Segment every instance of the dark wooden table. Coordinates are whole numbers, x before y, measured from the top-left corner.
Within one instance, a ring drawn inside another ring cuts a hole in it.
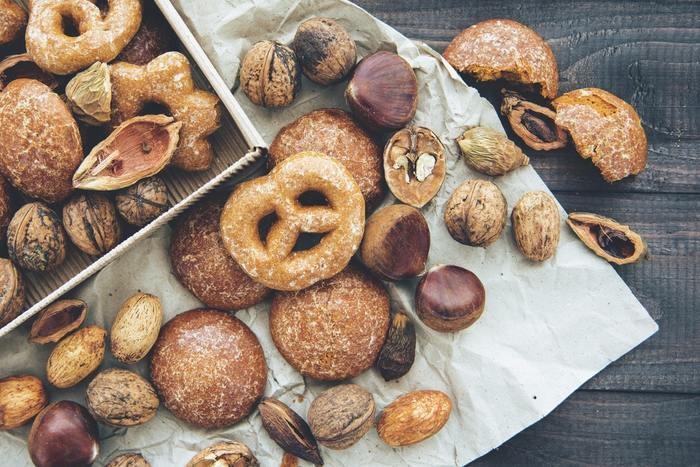
[[[528,151],[533,166],[568,211],[587,210],[614,217],[634,227],[647,240],[651,254],[649,261],[616,269],[661,327],[656,335],[590,380],[546,418],[477,461],[473,465],[700,465],[700,1],[601,1],[356,0],[359,4],[409,37],[423,40],[440,52],[461,29],[481,20],[499,17],[516,19],[534,28],[548,41],[558,59],[562,92],[586,86],[604,87],[632,104],[638,110],[649,140],[649,167],[639,176],[610,185],[605,184],[590,163],[579,158],[571,149],[547,154]]]

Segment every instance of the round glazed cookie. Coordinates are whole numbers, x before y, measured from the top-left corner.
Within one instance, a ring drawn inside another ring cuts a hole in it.
[[[245,273],[225,249],[219,231],[219,220],[223,203],[218,201],[206,201],[193,209],[178,223],[171,238],[170,257],[174,274],[180,282],[202,302],[211,307],[226,310],[237,310],[249,307],[261,302],[270,293],[268,288],[256,282]]]
[[[176,417],[201,428],[220,428],[234,424],[249,414],[261,398],[266,384],[267,369],[262,348],[256,336],[242,321],[224,312],[206,309],[195,309],[180,314],[171,319],[162,329],[153,350],[151,365],[151,379],[158,392],[163,403]]]
[[[288,362],[304,375],[320,380],[336,381],[354,377],[373,365],[386,337],[390,319],[390,308],[389,297],[382,284],[359,267],[350,266],[334,277],[298,292],[276,294],[273,299],[269,323],[272,338],[277,348]]]
[[[358,184],[365,199],[368,210],[377,205],[384,197],[386,190],[384,183],[382,150],[362,128],[354,122],[349,114],[339,109],[320,109],[302,116],[280,130],[270,146],[268,163],[272,167],[291,156],[302,151],[310,151],[319,152],[335,158],[347,168]]]

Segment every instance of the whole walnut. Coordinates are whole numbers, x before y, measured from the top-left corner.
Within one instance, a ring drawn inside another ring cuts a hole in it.
[[[497,240],[504,228],[507,216],[507,202],[499,187],[490,181],[474,179],[466,181],[456,188],[447,203],[444,218],[446,226],[451,236],[457,241],[467,245],[485,247],[491,244]]]
[[[141,180],[123,191],[119,192],[115,198],[117,210],[122,218],[129,224],[137,226],[142,226],[152,221],[168,209],[168,197],[167,188],[163,180],[159,176],[155,176]]]
[[[291,45],[297,56],[305,75],[313,82],[324,85],[335,83],[347,76],[355,64],[357,56],[356,44],[346,30],[332,18],[315,17],[301,23]]]
[[[301,86],[301,78],[296,53],[290,48],[275,41],[260,41],[253,46],[243,59],[240,72],[240,83],[244,92],[253,103],[265,107],[281,107],[289,105],[295,97]]]
[[[135,453],[126,453],[113,458],[109,462],[105,467],[150,467],[151,465],[142,455]]]
[[[16,212],[8,227],[7,240],[9,257],[22,268],[33,271],[47,271],[59,265],[64,261],[66,253],[66,241],[65,234],[58,215],[46,205],[40,202],[33,202],[25,205]]]
[[[4,258],[0,258],[0,327],[12,321],[20,312],[24,303],[25,296],[23,280],[21,274],[10,260]]]
[[[63,209],[63,225],[72,242],[82,251],[90,255],[102,255],[118,244],[121,236],[121,230],[114,206],[108,197],[100,193],[93,192],[75,194],[66,204]]]

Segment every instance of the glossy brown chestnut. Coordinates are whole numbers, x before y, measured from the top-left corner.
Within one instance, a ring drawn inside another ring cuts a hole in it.
[[[376,131],[384,131],[397,130],[407,125],[415,116],[417,105],[418,86],[416,76],[410,64],[398,55],[387,51],[380,51],[361,60],[358,64],[345,93],[346,100],[354,116],[368,129]]]
[[[38,467],[61,467],[66,466],[79,467],[92,465],[99,453],[99,437],[97,424],[86,408],[77,403],[64,400],[51,404],[41,411],[35,419],[29,434],[28,449],[32,462]]]
[[[464,329],[472,325],[483,313],[485,302],[485,290],[483,284],[475,274],[468,270],[458,266],[450,265],[439,265],[433,267],[423,276],[416,290],[415,301],[416,313],[425,324],[435,330],[442,332],[451,332]]]

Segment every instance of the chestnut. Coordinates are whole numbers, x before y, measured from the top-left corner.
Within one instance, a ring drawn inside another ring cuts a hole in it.
[[[358,64],[345,92],[347,102],[353,114],[359,122],[369,129],[376,131],[384,131],[397,130],[407,125],[415,115],[417,107],[418,86],[416,76],[410,64],[397,54],[385,51],[380,51],[364,58]]]
[[[401,204],[396,204],[381,208],[377,211],[367,220],[364,237],[360,246],[360,259],[364,265],[383,280],[398,280],[416,277],[424,271],[430,246],[430,233],[428,225],[420,210],[410,206]]]
[[[94,462],[99,453],[99,446],[98,425],[86,408],[75,402],[64,400],[49,405],[38,414],[34,421],[29,434],[28,449],[32,462],[38,467],[56,467],[69,465],[73,467],[88,466]]]
[[[422,278],[417,287],[415,297],[415,306],[418,317],[429,327],[439,332],[451,332],[464,329],[472,325],[483,313],[485,302],[485,290],[483,284],[473,272],[455,265],[438,265],[431,268]]]

